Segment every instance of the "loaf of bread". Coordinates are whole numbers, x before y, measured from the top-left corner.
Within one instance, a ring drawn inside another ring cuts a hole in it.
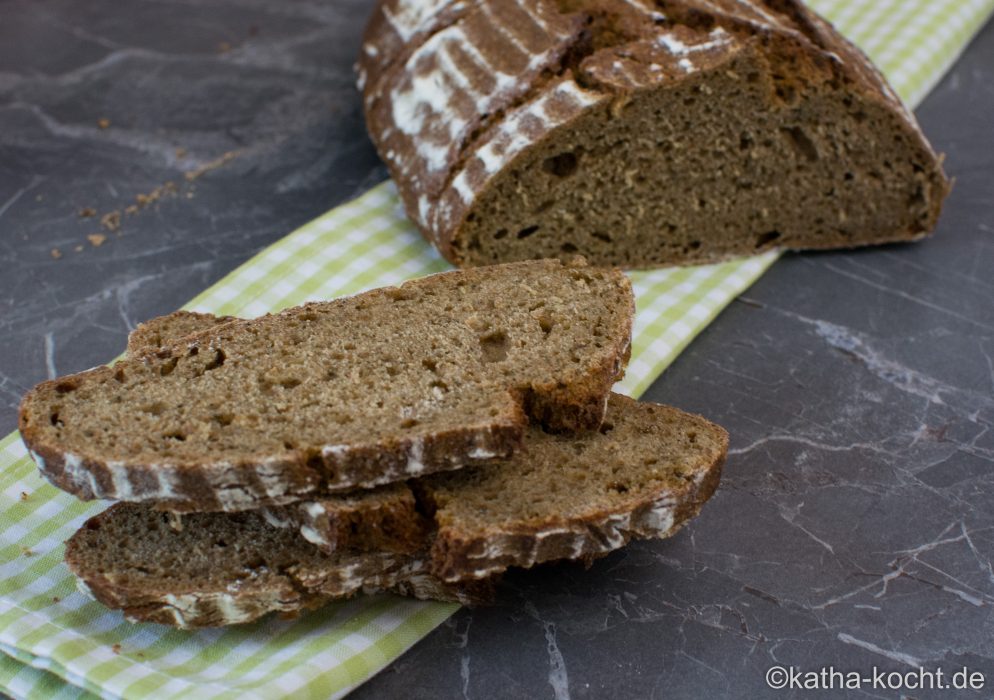
[[[362,592],[392,591],[415,597],[473,605],[488,602],[493,596],[493,581],[475,581],[453,585],[445,584],[427,572],[427,557],[374,551],[323,553],[291,530],[272,526],[257,512],[186,514],[179,520],[146,504],[118,503],[87,521],[67,542],[65,558],[69,567],[76,576],[81,590],[109,608],[122,610],[129,621],[155,622],[185,628],[218,626],[249,622],[274,611],[290,615]]]
[[[596,429],[602,421],[610,387],[621,376],[629,355],[633,302],[630,283],[620,272],[552,261],[538,261],[442,274],[340,300],[309,304],[258,319],[227,321],[109,366],[42,383],[24,397],[19,418],[21,435],[43,474],[57,486],[84,499],[105,498],[132,501],[156,501],[178,511],[242,510],[315,498],[325,494],[372,486],[510,456],[520,445],[530,418],[552,431]]]
[[[939,160],[908,111],[866,57],[799,0],[475,0],[380,0],[367,27],[357,68],[369,131],[396,184],[410,218],[447,259],[460,267],[580,253],[596,264],[640,267],[709,262],[774,249],[825,249],[918,239],[933,230],[949,185]]]

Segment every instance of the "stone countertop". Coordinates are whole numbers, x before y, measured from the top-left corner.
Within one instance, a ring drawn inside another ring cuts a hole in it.
[[[461,612],[357,692],[355,697],[801,697],[804,691],[770,692],[763,677],[772,664],[871,673],[941,666],[948,676],[964,666],[987,675],[987,697],[994,691],[994,569],[994,188],[994,26],[989,25],[917,114],[957,182],[935,237],[921,243],[842,253],[788,255],[722,314],[651,388],[646,397],[705,414],[730,430],[731,450],[720,490],[698,519],[670,541],[637,543],[584,571],[579,565],[551,566],[509,576],[496,608]],[[369,3],[364,1],[164,0],[129,3],[127,12],[108,0],[5,0],[0,8],[0,434],[15,429],[18,399],[36,381],[103,363],[123,349],[127,332],[139,321],[172,310],[295,227],[386,177],[365,134],[350,70]],[[895,691],[863,689],[850,697],[898,697]]]

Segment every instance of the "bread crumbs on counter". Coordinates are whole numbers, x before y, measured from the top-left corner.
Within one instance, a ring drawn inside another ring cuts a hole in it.
[[[103,215],[100,220],[101,225],[107,230],[112,232],[118,230],[121,224],[121,214],[119,210],[114,210]]]
[[[52,601],[55,604],[57,604],[61,602],[61,598],[58,596],[53,596]]]
[[[110,127],[111,123],[109,119],[105,118],[100,118],[97,122],[99,129],[106,129]]]
[[[191,184],[182,187],[174,181],[167,181],[148,192],[134,195],[134,202],[124,207],[101,214],[96,208],[88,206],[80,208],[77,212],[79,219],[99,218],[99,223],[103,230],[120,236],[124,217],[137,215],[147,208],[167,197],[173,197],[183,193],[186,199],[193,199],[194,181],[206,173],[221,167],[240,155],[240,151],[229,151],[210,161],[183,173],[185,181]],[[101,232],[87,234],[86,238],[92,247],[99,247],[108,241],[108,236]],[[174,151],[176,158],[180,159],[189,157],[187,148],[177,146]],[[52,248],[49,255],[54,259],[60,259],[64,253],[58,248]],[[110,127],[110,121],[102,118],[99,122],[102,128]],[[72,250],[78,254],[84,250],[85,245],[75,245]],[[37,201],[41,201],[42,197],[38,194]]]
[[[22,501],[26,501],[29,499],[29,495],[26,491],[21,491],[20,496],[20,500]]]
[[[187,181],[193,181],[210,171],[221,167],[240,155],[239,151],[228,151],[219,157],[199,167],[183,173]]]
[[[28,557],[32,557],[35,553],[30,548],[21,546],[21,549],[23,556]]]
[[[113,653],[116,654],[120,654],[121,652],[121,646],[119,643],[115,643],[111,648]]]
[[[126,213],[137,213],[141,209],[143,209],[156,202],[166,195],[171,195],[176,193],[177,189],[176,183],[172,181],[167,181],[162,185],[158,186],[148,193],[140,193],[135,196],[135,204],[125,209]]]

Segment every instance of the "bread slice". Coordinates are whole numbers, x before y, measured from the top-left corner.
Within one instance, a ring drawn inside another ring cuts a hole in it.
[[[769,250],[844,248],[920,238],[933,230],[949,186],[940,161],[906,108],[867,58],[800,0],[570,0],[435,2],[427,13],[413,0],[380,0],[365,35],[358,67],[369,131],[398,188],[410,217],[444,256],[460,267],[580,253],[596,264],[641,267],[708,262]]]
[[[523,567],[554,560],[592,560],[609,553],[637,538],[662,538],[672,536],[699,511],[716,490],[727,451],[729,437],[723,429],[701,417],[669,407],[611,395],[606,419],[598,432],[578,436],[548,435],[535,428],[526,442],[526,450],[501,467],[432,476],[417,482],[426,508],[433,513],[437,531],[431,550],[433,573],[446,582],[486,578],[511,567]]]
[[[101,498],[160,502],[177,511],[240,510],[298,501],[506,457],[520,447],[529,416],[554,431],[594,429],[601,423],[610,386],[621,376],[629,355],[633,302],[630,284],[621,272],[549,260],[446,273],[334,301],[308,304],[258,319],[230,321],[121,362],[37,385],[22,401],[19,419],[21,435],[44,475],[57,486],[84,499]]]
[[[323,554],[291,530],[270,526],[258,512],[189,514],[177,521],[171,514],[156,511],[146,504],[118,503],[87,521],[66,544],[66,561],[83,591],[111,609],[121,609],[129,620],[161,623],[183,628],[210,627],[249,622],[275,611],[290,615],[360,592],[392,591],[417,597],[472,605],[491,600],[494,585],[489,580],[449,586],[428,573],[425,557],[381,552]]]
[[[305,502],[291,506],[262,508],[262,516],[273,526],[298,528],[304,537],[330,553],[337,550],[378,551],[413,554],[425,548],[430,529],[430,521],[419,513],[412,491],[402,481],[374,488],[330,497],[323,502]],[[128,337],[127,353],[132,356],[140,356],[185,337],[238,319],[232,317],[179,310],[141,323]],[[167,509],[160,503],[159,510]]]

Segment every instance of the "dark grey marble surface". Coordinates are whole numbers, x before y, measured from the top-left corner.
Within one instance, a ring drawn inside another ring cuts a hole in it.
[[[555,566],[509,577],[497,608],[461,612],[357,692],[356,697],[900,697],[897,691],[770,691],[763,675],[772,664],[863,672],[940,666],[949,674],[965,666],[989,678],[984,693],[908,692],[911,697],[994,697],[994,429],[994,28],[989,26],[918,114],[958,181],[936,236],[922,243],[856,252],[788,256],[719,318],[650,390],[647,397],[706,414],[729,429],[733,443],[721,489],[697,521],[671,541],[636,544],[592,566]],[[349,69],[368,4],[360,0],[291,3],[274,0],[132,1],[0,0],[0,431],[15,428],[15,405],[26,388],[48,376],[84,369],[116,355],[135,322],[173,309],[292,228],[381,180],[384,174],[364,134]],[[170,180],[178,190],[124,218],[115,233],[79,211],[119,212]],[[192,181],[183,176],[231,151],[238,155]],[[86,238],[96,232],[108,236],[98,248]]]

